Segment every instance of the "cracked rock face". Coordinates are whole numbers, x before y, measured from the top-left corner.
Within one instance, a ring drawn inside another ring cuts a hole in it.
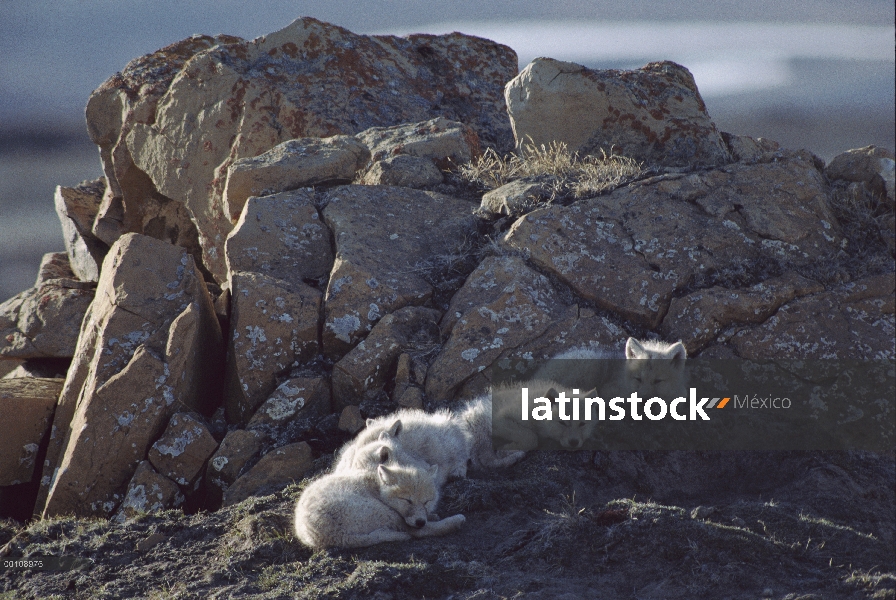
[[[291,191],[260,197],[253,197],[248,200],[234,230],[229,235],[226,244],[226,255],[229,272],[249,271],[261,273],[280,279],[298,281],[323,277],[329,273],[333,265],[332,236],[313,203],[313,193],[306,191]]]
[[[185,205],[196,227],[204,265],[219,283],[226,279],[223,244],[233,226],[223,198],[229,166],[240,159],[254,157],[291,138],[353,135],[372,127],[418,122],[442,116],[468,124],[483,143],[507,150],[513,143],[500,92],[517,71],[516,54],[509,48],[484,39],[461,35],[364,36],[305,17],[278,31],[249,42],[230,37],[196,36],[130,63],[123,73],[107,81],[94,94],[88,107],[88,124],[93,140],[100,146],[111,191],[109,221],[114,227],[117,207],[123,223],[138,221],[128,215],[134,208],[128,199],[156,195]]]
[[[518,220],[500,242],[506,247],[527,253],[533,264],[557,276],[581,297],[619,315],[653,329],[663,320],[674,292],[689,286],[737,276],[737,272],[772,272],[784,265],[805,265],[834,255],[840,248],[839,226],[828,205],[826,185],[811,157],[793,153],[769,164],[737,164],[711,171],[686,175],[665,175],[629,185],[605,196],[580,201],[567,207],[558,206],[537,210]]]
[[[106,183],[104,177],[93,181],[86,181],[75,187],[57,186],[54,198],[55,207],[62,228],[65,245],[72,271],[80,281],[97,282],[103,258],[108,250],[108,246],[93,234],[92,228],[103,199]]]
[[[818,291],[789,302],[759,326],[739,331],[729,341],[743,359],[893,359],[896,354],[896,318],[894,314],[894,292],[896,281],[892,272],[840,285],[830,291]]]
[[[451,398],[460,385],[492,364],[502,353],[542,334],[565,308],[547,278],[527,266],[523,260],[515,257],[491,257],[486,259],[470,275],[462,288],[454,297],[441,322],[442,329],[450,334],[442,350],[428,370],[425,390],[428,397],[438,400]]]
[[[208,293],[190,255],[183,249],[139,234],[126,234],[112,247],[104,262],[96,297],[84,319],[75,358],[70,369],[54,417],[52,436],[43,470],[37,509],[45,516],[64,514],[107,516],[113,513],[123,499],[124,487],[166,425],[171,414],[180,409],[210,411],[217,395],[222,345],[221,334]]]
[[[122,522],[146,513],[151,513],[178,506],[183,503],[184,497],[176,483],[155,471],[149,460],[140,463],[128,485],[127,491],[115,519]]]
[[[537,58],[506,86],[505,97],[517,146],[530,141],[537,146],[548,145],[553,141],[564,142],[570,151],[585,154],[615,153],[652,164],[683,167],[693,165],[715,166],[730,162],[730,156],[719,132],[709,116],[692,75],[685,67],[669,61],[651,63],[639,69],[628,71],[589,69],[577,64],[546,58]]]
[[[336,257],[326,292],[322,338],[324,354],[331,357],[342,356],[367,335],[378,320],[404,306],[424,304],[433,294],[433,287],[428,280],[439,276],[446,260],[459,254],[470,239],[478,235],[471,203],[441,194],[388,186],[342,186],[329,191],[323,217],[333,233],[336,247]]]
[[[225,407],[228,422],[246,424],[261,403],[265,401],[277,386],[277,377],[301,361],[310,359],[319,352],[318,332],[322,294],[316,289],[299,281],[290,281],[255,272],[236,272],[231,275],[231,327],[228,342],[229,346],[226,371],[228,379],[226,390]]]

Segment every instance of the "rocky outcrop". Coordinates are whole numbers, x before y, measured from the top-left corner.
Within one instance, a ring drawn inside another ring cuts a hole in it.
[[[8,486],[31,481],[34,474],[39,447],[50,425],[57,400],[62,388],[62,381],[57,379],[19,378],[15,379],[0,379],[0,415],[3,415],[3,434],[0,438],[0,486]]]
[[[537,58],[506,86],[505,97],[517,146],[530,142],[537,146],[548,145],[554,141],[565,143],[570,151],[586,154],[615,153],[652,164],[683,167],[693,165],[715,166],[730,162],[730,157],[719,132],[707,113],[692,75],[686,68],[672,62],[655,62],[633,71],[594,70],[572,63],[546,58]]]
[[[89,282],[98,281],[102,261],[109,247],[94,235],[92,228],[101,205],[106,185],[105,179],[101,178],[93,181],[86,181],[74,188],[57,186],[54,199],[55,207],[63,232],[63,237],[71,268],[78,280]]]
[[[157,194],[186,205],[197,227],[205,265],[220,283],[226,278],[222,244],[233,225],[222,201],[229,167],[238,159],[254,157],[289,139],[359,133],[371,127],[423,121],[440,115],[468,124],[486,144],[509,148],[510,134],[499,92],[517,70],[516,57],[510,48],[462,34],[365,37],[306,17],[279,31],[250,42],[223,38],[218,46],[206,49],[212,38],[190,38],[168,51],[173,57],[144,57],[147,64],[168,60],[158,81],[142,70],[130,78],[143,79],[143,85],[163,92],[142,104],[143,118],[123,122],[117,132],[101,100],[95,101],[87,116],[108,127],[92,124],[90,129],[108,131],[105,135],[94,135],[94,140],[126,140],[127,156],[122,161],[142,173],[140,184],[149,183]],[[107,81],[95,95],[105,97],[116,84]],[[114,153],[111,157],[113,172],[119,168]],[[129,203],[124,201],[126,222]]]
[[[804,265],[836,255],[840,248],[839,226],[829,207],[826,185],[811,156],[804,154],[785,154],[770,163],[743,164],[687,175],[664,175],[629,185],[605,196],[533,211],[514,223],[501,242],[505,247],[526,252],[532,263],[561,279],[580,297],[619,315],[654,329],[663,320],[674,292],[696,284],[699,288],[745,271],[755,277],[773,273],[788,265]]]
[[[327,204],[323,211],[324,220],[332,230],[336,246],[336,258],[325,296],[325,317],[322,335],[323,351],[330,357],[342,356],[367,334],[380,318],[404,306],[424,304],[433,294],[433,285],[427,281],[438,277],[443,266],[438,261],[459,252],[478,232],[469,202],[440,194],[393,187],[345,186],[334,189],[327,194]]]
[[[349,183],[354,179],[355,173],[366,165],[370,157],[370,153],[366,146],[351,136],[340,135],[327,138],[303,138],[286,141],[257,156],[237,160],[227,168],[227,178],[223,193],[225,209],[232,220],[238,219],[248,197],[257,196],[292,190],[325,182]]]
[[[0,359],[12,359],[69,358],[74,356],[81,322],[94,297],[95,284],[78,280],[70,267],[68,256],[64,253],[52,253],[44,256],[35,286],[0,304]]]
[[[90,135],[100,147],[106,179],[56,191],[68,252],[46,256],[34,288],[0,305],[0,357],[17,367],[1,370],[0,411],[10,422],[0,432],[0,518],[28,484],[40,485],[36,514],[110,516],[134,524],[146,512],[183,505],[187,511],[213,509],[277,490],[329,465],[330,455],[372,418],[401,408],[457,408],[464,399],[490,391],[493,366],[526,368],[575,346],[620,350],[628,335],[684,341],[692,357],[894,359],[894,261],[893,155],[876,147],[849,151],[826,166],[809,152],[783,150],[769,140],[717,132],[686,68],[659,62],[634,71],[599,71],[539,58],[506,87],[517,141],[563,142],[579,153],[619,152],[649,163],[644,169],[627,159],[576,159],[560,145],[503,158],[489,151],[482,161],[455,169],[487,149],[511,149],[499,91],[517,69],[510,49],[461,34],[401,38],[360,36],[307,18],[256,41],[196,36],[133,62],[94,93],[87,108]],[[648,461],[613,462],[627,480],[647,481]],[[466,502],[466,487],[447,502]],[[36,379],[61,374],[65,382]]]
[[[143,235],[126,234],[112,247],[103,264],[96,300],[92,303],[83,324],[74,361],[69,372],[55,413],[51,443],[43,469],[42,490],[38,508],[46,516],[70,513],[86,515],[111,515],[123,498],[124,487],[175,411],[184,408],[208,412],[215,407],[221,357],[221,336],[208,293],[190,255],[185,250]]]

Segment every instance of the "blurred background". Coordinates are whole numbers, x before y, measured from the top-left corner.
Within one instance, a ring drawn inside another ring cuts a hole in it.
[[[890,0],[717,0],[711,3],[674,0],[609,1],[545,0],[317,0],[310,1],[158,0],[80,0],[76,2],[0,0],[0,302],[33,285],[42,254],[65,249],[53,204],[55,185],[71,186],[101,176],[98,152],[86,134],[83,112],[89,94],[130,60],[195,33],[226,33],[250,39],[276,30],[305,14],[361,33],[465,32],[507,44],[519,54],[520,68],[539,55],[599,68],[636,68],[650,61],[668,59],[684,64],[694,75],[710,115],[722,131],[772,139],[789,148],[807,148],[827,161],[842,151],[871,144],[894,149],[894,3]]]

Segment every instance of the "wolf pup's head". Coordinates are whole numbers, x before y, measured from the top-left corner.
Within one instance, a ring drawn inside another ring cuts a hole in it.
[[[380,498],[389,506],[401,515],[407,525],[417,528],[423,528],[428,521],[429,515],[434,512],[438,501],[438,490],[435,483],[435,478],[438,472],[438,464],[425,468],[398,465],[390,466],[381,464],[377,468],[377,476],[380,486]]]
[[[654,341],[639,341],[633,338],[628,338],[625,349],[626,363],[626,378],[633,391],[637,390],[642,398],[660,397],[669,398],[682,395],[688,379],[685,367],[687,352],[681,340],[674,344]]]

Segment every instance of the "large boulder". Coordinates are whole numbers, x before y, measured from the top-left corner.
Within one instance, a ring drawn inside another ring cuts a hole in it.
[[[63,382],[58,379],[19,378],[15,379],[0,379],[0,415],[3,415],[3,434],[0,438],[0,487],[32,481],[39,447],[50,424]]]
[[[213,36],[195,35],[133,60],[120,72],[112,76],[91,94],[86,107],[87,130],[92,140],[99,148],[107,187],[93,225],[93,234],[109,246],[126,232],[138,232],[188,248],[200,265],[201,257],[196,228],[183,204],[161,194],[146,173],[135,166],[126,142],[128,135],[134,126],[154,123],[157,104],[183,67],[194,55],[217,45],[242,41],[239,37],[221,35]]]
[[[124,222],[134,221],[127,213],[136,209],[128,199],[155,194],[185,205],[197,226],[204,264],[219,283],[226,279],[222,245],[233,224],[222,200],[229,166],[239,159],[254,157],[289,139],[359,133],[372,127],[423,121],[441,116],[468,124],[485,144],[505,149],[513,145],[500,90],[517,72],[516,54],[509,48],[481,38],[454,33],[446,35],[364,36],[306,17],[276,32],[250,41],[228,38],[195,37],[138,60],[98,89],[88,107],[89,130],[103,151],[106,174],[135,171],[132,193],[128,178],[116,177],[124,209]]]
[[[69,257],[64,253],[49,253],[44,256],[35,286],[0,304],[0,359],[13,359],[71,358],[75,353],[81,322],[95,296],[95,284],[78,280],[70,268]]]
[[[650,163],[671,166],[718,165],[730,162],[730,156],[718,130],[710,118],[692,75],[685,67],[669,61],[650,63],[639,69],[628,71],[589,69],[578,64],[546,58],[537,58],[505,86],[505,96],[517,146],[530,142],[540,147],[555,141],[565,143],[570,151],[585,154],[616,153]]]
[[[84,319],[75,356],[57,406],[36,509],[47,516],[65,514],[108,516],[116,509],[135,470],[177,409],[209,413],[219,399],[222,346],[221,332],[205,284],[187,250],[140,234],[125,234],[113,246],[104,261],[96,298]]]
[[[896,162],[892,151],[871,145],[863,148],[852,149],[838,155],[824,168],[825,175],[832,180],[840,180],[852,182],[863,182],[875,193],[888,198],[892,207],[896,201]]]
[[[380,318],[404,306],[424,304],[434,292],[431,281],[438,278],[445,265],[445,258],[459,253],[477,233],[477,224],[469,202],[437,193],[385,186],[342,186],[329,191],[323,212],[324,220],[333,232],[336,248],[336,258],[325,295],[325,318],[322,335],[323,351],[329,357],[341,357],[367,334]]]
[[[105,179],[101,178],[93,181],[85,181],[75,188],[57,186],[54,198],[55,208],[60,221],[64,240],[72,271],[80,281],[97,281],[103,258],[108,250],[108,246],[94,235],[92,228],[101,205],[106,185]]]
[[[660,323],[675,292],[691,285],[699,288],[779,272],[787,265],[807,265],[833,257],[842,248],[839,226],[829,207],[827,186],[812,156],[801,154],[779,154],[773,162],[750,164],[737,163],[720,169],[685,175],[665,175],[637,182],[606,195],[565,206],[556,205],[531,212],[516,222],[500,242],[506,247],[527,253],[531,262],[571,287],[578,296],[618,315],[653,329]]]

